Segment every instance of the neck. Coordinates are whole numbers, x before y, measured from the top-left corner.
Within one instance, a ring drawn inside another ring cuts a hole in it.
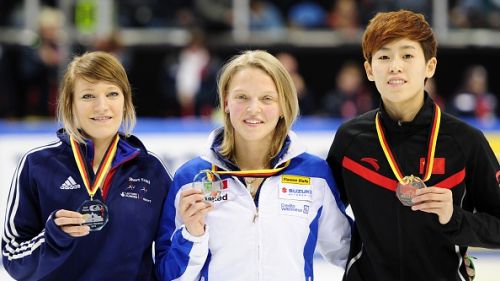
[[[409,122],[413,121],[413,120],[424,104],[424,100],[423,95],[417,95],[416,97],[410,100],[405,101],[401,102],[392,102],[387,100],[383,100],[384,107],[389,116],[394,120],[398,121]]]
[[[236,145],[235,158],[237,164],[241,170],[252,170],[269,168],[269,162],[267,149],[263,149],[262,147],[268,147],[263,145],[257,145],[253,146],[249,145]]]

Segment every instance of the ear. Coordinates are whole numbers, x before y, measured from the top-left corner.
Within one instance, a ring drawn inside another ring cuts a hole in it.
[[[226,99],[224,102],[224,111],[225,113],[229,113],[228,104]]]
[[[434,74],[437,66],[437,59],[434,57],[432,57],[426,64],[426,78],[430,78],[433,77]]]
[[[371,65],[368,61],[365,61],[364,64],[365,71],[368,79],[370,81],[374,81],[373,72]]]

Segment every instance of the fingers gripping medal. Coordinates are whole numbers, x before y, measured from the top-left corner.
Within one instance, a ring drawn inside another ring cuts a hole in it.
[[[408,206],[412,206],[413,204],[412,199],[415,195],[416,190],[421,188],[425,188],[426,186],[424,182],[418,177],[412,175],[410,176],[405,176],[402,180],[402,181],[397,184],[396,195],[403,205]]]
[[[217,200],[220,196],[221,192],[221,188],[222,182],[220,176],[212,171],[208,170],[202,170],[193,178],[192,187],[196,189],[201,190],[203,195],[206,202],[213,202]]]

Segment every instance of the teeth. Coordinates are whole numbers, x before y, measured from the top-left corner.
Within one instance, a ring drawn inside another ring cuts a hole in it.
[[[405,81],[401,79],[397,79],[395,80],[389,80],[389,84],[404,84],[405,82]]]
[[[252,124],[258,124],[262,122],[258,120],[257,120],[245,120],[245,122]]]
[[[111,118],[106,116],[102,116],[100,117],[95,117],[91,119],[98,120],[106,120]]]

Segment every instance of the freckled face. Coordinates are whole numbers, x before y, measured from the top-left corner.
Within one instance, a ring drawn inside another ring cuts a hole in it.
[[[77,127],[82,129],[88,137],[95,141],[110,141],[117,133],[122,122],[124,113],[124,96],[122,91],[117,85],[104,81],[94,81],[90,82],[81,78],[75,79],[74,96],[74,102],[73,106]]]

